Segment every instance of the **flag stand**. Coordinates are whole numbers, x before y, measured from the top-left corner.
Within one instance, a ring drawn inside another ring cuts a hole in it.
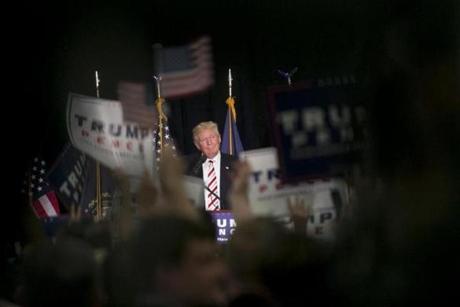
[[[158,138],[159,152],[157,152],[157,162],[159,162],[159,156],[163,153],[164,145],[164,139],[165,135],[164,130],[167,129],[167,117],[164,112],[163,108],[164,102],[165,104],[165,99],[161,97],[160,85],[161,77],[154,76],[157,92],[157,96],[155,100],[155,105],[158,115],[158,132],[157,134]],[[157,168],[158,170],[158,165]]]

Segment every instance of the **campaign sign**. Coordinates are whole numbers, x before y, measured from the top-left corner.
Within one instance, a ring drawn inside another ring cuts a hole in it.
[[[70,93],[68,98],[67,107],[67,126],[69,137],[73,146],[98,161],[109,169],[120,169],[128,176],[141,178],[146,170],[154,177],[155,163],[155,153],[153,150],[152,133],[149,129],[140,127],[137,123],[124,121],[123,116],[123,111],[121,103],[117,101],[110,100]]]
[[[216,228],[216,239],[218,243],[224,243],[228,242],[236,227],[236,223],[232,212],[225,210],[218,211],[211,211],[212,220]]]
[[[366,125],[366,114],[363,104],[358,95],[359,89],[355,82],[339,83],[319,83],[309,82],[296,87],[273,87],[269,92],[269,99],[275,141],[278,152],[280,168],[283,181],[292,182],[307,178],[336,176],[344,173],[352,167],[358,161],[365,145]]]
[[[88,157],[82,152],[78,150],[70,144],[67,144],[48,174],[48,180],[55,188],[63,205],[68,209],[73,205],[78,206],[81,201],[86,182],[87,170],[87,163]]]
[[[248,194],[251,211],[257,216],[270,216],[280,221],[285,223],[287,227],[292,227],[288,205],[288,201],[294,202],[296,198],[302,200],[304,205],[308,212],[308,219],[306,232],[308,236],[329,241],[335,240],[335,228],[342,209],[348,204],[348,191],[346,182],[341,178],[323,178],[294,184],[284,183],[281,182],[276,148],[271,147],[247,151],[240,153],[239,158],[247,161],[251,168],[251,175],[249,179],[249,189]]]

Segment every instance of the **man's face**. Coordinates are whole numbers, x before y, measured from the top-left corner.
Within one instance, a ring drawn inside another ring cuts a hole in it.
[[[203,129],[198,135],[198,139],[196,144],[195,144],[200,151],[208,158],[212,158],[216,156],[218,154],[220,146],[221,140],[220,136],[213,130],[211,129]]]

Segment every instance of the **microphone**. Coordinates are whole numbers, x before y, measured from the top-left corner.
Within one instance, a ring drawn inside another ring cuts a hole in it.
[[[210,193],[214,196],[220,201],[220,197],[214,192],[211,190],[210,189],[206,184],[204,184],[204,188]]]
[[[197,162],[194,166],[192,170],[192,174],[197,175],[198,175],[199,171],[199,170],[202,166],[202,164],[206,161],[207,157],[205,155],[201,155]]]

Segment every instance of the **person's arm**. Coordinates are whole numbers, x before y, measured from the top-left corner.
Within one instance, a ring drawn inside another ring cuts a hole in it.
[[[287,200],[287,204],[290,215],[291,220],[294,226],[294,231],[297,233],[306,235],[309,212],[309,207],[305,205],[304,198],[295,196],[293,202],[290,197]]]
[[[199,217],[198,213],[189,200],[187,196],[183,181],[184,169],[184,162],[181,157],[173,156],[172,152],[165,150],[162,155],[162,159],[159,174],[161,191],[162,193],[162,200],[159,207],[161,211],[179,215],[191,219],[197,220]]]
[[[229,199],[234,216],[237,223],[244,222],[253,218],[253,214],[250,208],[250,204],[248,196],[249,182],[249,178],[251,173],[251,169],[247,161],[236,161],[233,165],[233,172],[232,181],[229,193]]]
[[[130,185],[128,176],[120,169],[116,169],[113,173],[113,177],[116,182],[117,189],[119,192],[119,207],[114,217],[114,224],[118,226],[119,235],[121,240],[124,241],[128,240],[132,232],[133,227],[133,223],[132,221],[134,212],[132,207],[132,203],[130,189]]]

